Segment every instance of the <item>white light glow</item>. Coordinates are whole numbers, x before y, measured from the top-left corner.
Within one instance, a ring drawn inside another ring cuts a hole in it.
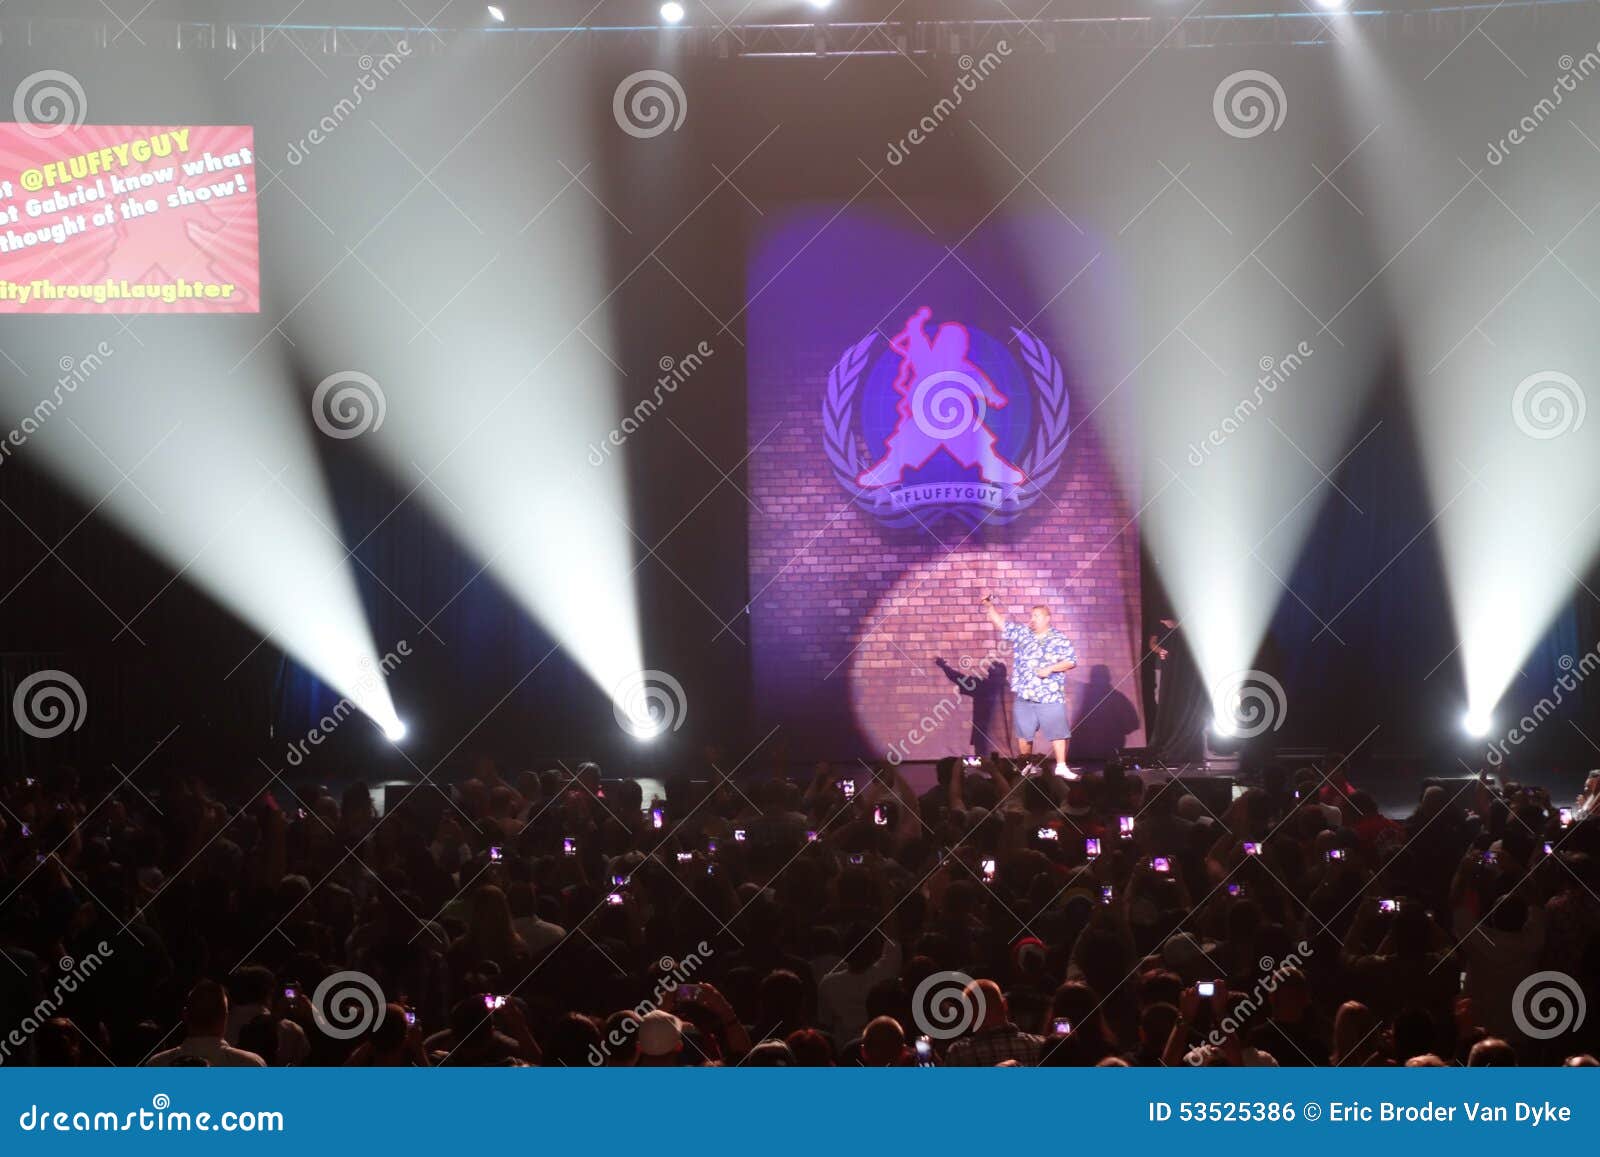
[[[630,454],[619,395],[621,353],[612,332],[609,306],[616,291],[606,268],[605,210],[585,195],[561,195],[560,170],[547,156],[580,156],[591,147],[586,123],[566,112],[588,72],[582,64],[538,70],[538,88],[519,91],[521,117],[486,123],[473,138],[473,147],[497,157],[496,180],[451,190],[451,204],[441,206],[440,233],[392,260],[425,272],[430,285],[453,287],[428,309],[369,309],[359,296],[328,296],[323,309],[298,311],[290,327],[296,348],[320,369],[356,368],[377,382],[384,393],[384,421],[362,434],[358,444],[391,471],[400,486],[484,564],[486,571],[608,698],[643,666],[627,478]],[[510,229],[516,256],[490,260],[466,242],[502,213],[505,187],[525,186],[536,205]],[[280,267],[292,299],[314,290],[327,271],[318,240],[302,230],[279,247]],[[421,118],[410,127],[405,147],[417,156],[449,157],[462,143],[448,118]],[[362,195],[374,174],[351,171],[353,195]],[[530,155],[517,144],[529,133],[541,141],[542,156]],[[386,279],[391,266],[376,259],[374,271]]]
[[[1385,320],[1379,295],[1357,293],[1372,271],[1327,255],[1361,251],[1366,227],[1341,199],[1317,193],[1317,166],[1349,149],[1341,112],[1298,97],[1286,74],[1267,85],[1242,72],[1233,91],[1218,86],[1204,136],[1167,126],[1140,147],[1181,150],[1193,157],[1198,184],[1182,178],[1202,204],[1188,200],[1181,215],[1162,193],[1146,212],[1129,206],[1127,184],[1109,171],[1086,171],[1073,180],[1073,219],[1085,235],[1062,228],[1054,245],[1029,244],[1026,253],[1045,295],[1070,282],[1048,308],[1039,329],[1064,335],[1056,351],[1077,391],[1072,406],[1103,433],[1149,554],[1208,689],[1257,665],[1260,646],[1279,607],[1310,621],[1318,643],[1340,646],[1339,603],[1294,591],[1296,559],[1324,506],[1351,501],[1336,490],[1339,462],[1362,432],[1356,424],[1380,356]],[[1333,334],[1320,320],[1350,301]],[[1286,108],[1294,131],[1273,130]],[[1099,257],[1114,235],[1118,260]],[[1309,176],[1285,179],[1286,164]]]
[[[669,2],[662,4],[659,12],[661,20],[668,24],[677,24],[684,19],[685,11],[681,4],[669,0]]]
[[[383,728],[397,722],[386,685],[372,674],[381,669],[318,463],[310,447],[308,416],[287,367],[267,350],[229,371],[241,352],[212,337],[215,319],[194,322],[183,337],[185,372],[174,372],[170,344],[123,337],[63,411],[41,426],[25,449],[100,515],[109,517],[180,576],[204,590],[261,636],[257,651],[274,647],[289,654]],[[155,603],[171,595],[165,588],[132,601],[123,591],[96,591],[116,620],[108,633],[148,639]],[[36,328],[54,357],[60,348],[94,349],[95,318]],[[31,408],[32,386],[6,377],[0,396]],[[249,658],[242,653],[224,657],[224,669]]]
[[[1502,97],[1459,79],[1444,89],[1394,66],[1355,26],[1338,49],[1348,99],[1361,126],[1380,125],[1350,165],[1367,181],[1364,208],[1392,265],[1386,267],[1424,473],[1437,519],[1428,529],[1438,545],[1456,626],[1466,700],[1474,724],[1485,720],[1581,582],[1600,545],[1600,475],[1592,467],[1600,447],[1600,423],[1585,422],[1587,402],[1600,381],[1587,268],[1574,248],[1547,248],[1592,210],[1592,199],[1571,173],[1572,157],[1562,150],[1525,144],[1506,165],[1501,142],[1489,147],[1487,176],[1462,188],[1465,145],[1480,123],[1502,115]]]
[[[499,23],[504,23],[507,18],[503,9],[494,5],[488,5],[487,11],[490,18]]]

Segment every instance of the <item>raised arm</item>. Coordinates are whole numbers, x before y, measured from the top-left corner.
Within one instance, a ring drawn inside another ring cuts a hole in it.
[[[985,595],[981,601],[989,619],[996,629],[1004,629],[1007,622],[1006,616],[999,610],[992,595]]]

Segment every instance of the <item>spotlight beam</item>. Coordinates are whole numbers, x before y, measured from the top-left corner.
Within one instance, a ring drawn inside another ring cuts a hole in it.
[[[283,376],[243,371],[224,389],[203,389],[194,381],[172,375],[169,344],[120,347],[74,403],[39,430],[26,449],[95,511],[111,518],[182,577],[196,584],[248,625],[307,667],[383,728],[397,721],[342,545],[327,528],[336,520],[306,433],[306,420]],[[204,337],[191,337],[183,347],[200,380],[224,380],[235,353]],[[7,381],[7,399],[30,406],[25,386]],[[166,591],[164,586],[130,620],[129,627]]]

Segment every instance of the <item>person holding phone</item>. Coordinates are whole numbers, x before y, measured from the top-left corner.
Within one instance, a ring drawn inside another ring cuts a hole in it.
[[[1035,736],[1041,734],[1052,745],[1057,776],[1074,779],[1067,766],[1070,731],[1066,702],[1066,673],[1078,666],[1074,644],[1060,631],[1052,627],[1052,612],[1043,604],[1032,607],[1027,625],[1011,622],[998,608],[992,595],[985,595],[982,602],[990,621],[1013,646],[1014,654],[1009,681],[1014,697],[1013,713],[1019,753],[1025,757],[1033,752]]]
[[[1575,805],[1571,810],[1573,821],[1579,821],[1594,815],[1600,815],[1600,769],[1588,771],[1585,783],[1578,796]]]

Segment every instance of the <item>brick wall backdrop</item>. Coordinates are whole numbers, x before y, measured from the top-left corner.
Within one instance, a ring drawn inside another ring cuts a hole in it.
[[[978,603],[991,589],[1015,618],[1042,601],[1077,647],[1079,666],[1068,678],[1077,758],[1142,739],[1136,663],[1140,618],[1137,526],[1108,457],[1109,447],[1091,422],[1073,428],[1063,464],[1044,498],[1008,526],[983,525],[975,531],[951,518],[930,528],[889,529],[855,506],[830,472],[822,441],[822,397],[838,349],[796,349],[752,341],[749,351],[750,496],[755,504],[750,525],[750,618],[756,735],[777,726],[795,758],[885,758],[891,750],[910,761],[966,751],[972,722],[971,705],[932,661],[940,655],[959,671],[997,649],[1008,669],[1012,660]],[[1086,398],[1071,396],[1075,422],[1089,411]]]

